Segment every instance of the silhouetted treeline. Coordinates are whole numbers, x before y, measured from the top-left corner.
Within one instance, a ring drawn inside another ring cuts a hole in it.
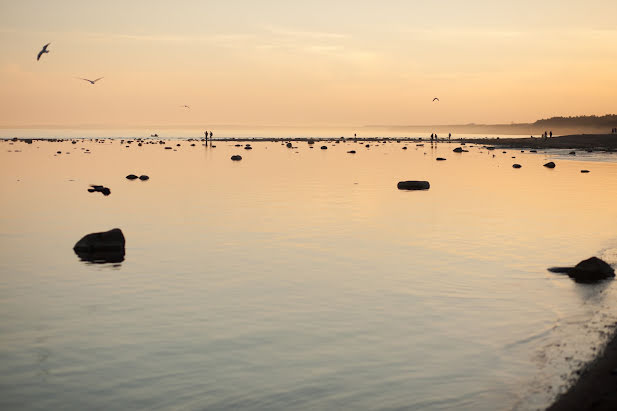
[[[548,128],[555,127],[580,127],[611,128],[617,126],[617,114],[609,114],[602,116],[597,116],[593,115],[589,116],[559,117],[554,117],[546,119],[537,120],[533,125],[536,126]]]

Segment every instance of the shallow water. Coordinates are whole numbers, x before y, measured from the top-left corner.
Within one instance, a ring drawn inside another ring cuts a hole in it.
[[[594,153],[596,159],[568,157],[558,152],[534,153],[467,146],[469,153],[452,153],[455,144],[382,144],[326,143],[328,151],[299,142],[294,150],[273,142],[255,142],[250,152],[225,141],[208,148],[183,141],[167,142],[176,150],[165,150],[161,144],[126,147],[115,139],[99,143],[0,142],[0,314],[0,406],[4,409],[425,409],[533,409],[545,407],[604,342],[617,320],[616,289],[612,281],[593,286],[576,284],[567,277],[546,272],[548,266],[568,266],[594,254],[617,263],[617,166],[610,154]],[[93,264],[80,261],[71,248],[84,234],[121,227],[127,239],[125,260],[118,264]],[[429,179],[432,189],[420,192],[397,191],[396,182],[409,179]],[[88,184],[102,184],[112,189],[109,197],[87,192]],[[125,180],[129,173],[150,175],[148,182]],[[558,164],[552,171],[541,166],[551,159]],[[230,162],[231,154],[243,155],[242,162]]]

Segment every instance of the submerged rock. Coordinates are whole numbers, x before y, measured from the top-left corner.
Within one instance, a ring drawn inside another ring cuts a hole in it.
[[[239,161],[243,159],[242,158],[240,155],[232,155],[231,158],[231,160],[235,161]]]
[[[125,239],[121,230],[116,228],[106,232],[88,234],[78,241],[73,248],[74,251],[82,261],[88,261],[96,263],[116,263],[124,261],[125,249]]]
[[[463,148],[462,147],[458,147],[454,149],[453,148],[453,152],[461,153],[463,152]]]
[[[347,153],[354,154],[357,152],[354,150],[349,150],[351,151],[347,151]]]
[[[130,174],[126,176],[126,179],[133,180],[137,179],[139,177],[133,174]]]
[[[402,181],[397,184],[397,188],[401,190],[428,190],[430,187],[430,183],[427,181]]]
[[[549,162],[543,165],[544,167],[551,168],[555,168],[555,163],[551,161],[552,162]]]
[[[518,169],[522,167],[520,164],[513,164],[513,165],[512,167],[516,169]]]
[[[591,171],[584,169],[579,172],[583,173],[588,173]]]
[[[101,185],[91,185],[89,189],[88,188],[88,192],[92,193],[93,192],[100,192],[104,195],[106,196],[110,195],[111,192],[109,188]]]
[[[73,249],[76,251],[86,252],[101,251],[115,251],[124,250],[125,246],[125,238],[121,230],[117,228],[104,232],[92,233],[84,236],[74,245]]]
[[[445,161],[446,159],[447,158],[437,157],[436,160],[439,161]]]
[[[323,150],[326,150],[328,147],[324,145],[325,146],[321,146],[322,151]]]
[[[143,181],[149,180],[149,176],[145,175],[142,175],[138,178]]]
[[[557,273],[564,273],[575,280],[576,282],[585,283],[591,283],[615,276],[614,269],[608,264],[602,260],[596,257],[592,257],[582,261],[573,267],[553,267],[548,269],[549,271]]]

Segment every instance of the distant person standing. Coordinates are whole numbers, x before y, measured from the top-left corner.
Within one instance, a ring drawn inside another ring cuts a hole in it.
[[[207,144],[208,138],[208,131],[206,131],[204,132],[205,136],[205,140]]]
[[[552,131],[551,130],[549,134],[550,136],[551,139],[553,135]]]
[[[430,137],[431,141],[431,143],[434,139],[434,133],[432,133]]]
[[[451,139],[451,133],[449,133],[448,138],[449,142]]]
[[[213,133],[211,130],[209,134],[210,136],[210,141],[212,141]]]

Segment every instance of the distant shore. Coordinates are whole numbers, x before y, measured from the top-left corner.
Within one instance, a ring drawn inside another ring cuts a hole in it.
[[[503,147],[519,148],[550,149],[589,149],[613,151],[617,149],[617,134],[579,134],[577,135],[568,135],[543,139],[539,137],[535,138],[531,137],[527,138],[508,138],[502,139],[498,138],[482,139],[474,139],[466,141],[485,145],[497,145]]]
[[[617,410],[617,335],[614,335],[612,339],[598,358],[582,370],[581,370],[579,379],[569,390],[558,398],[547,410],[550,411],[583,411],[587,410],[602,411]]]

